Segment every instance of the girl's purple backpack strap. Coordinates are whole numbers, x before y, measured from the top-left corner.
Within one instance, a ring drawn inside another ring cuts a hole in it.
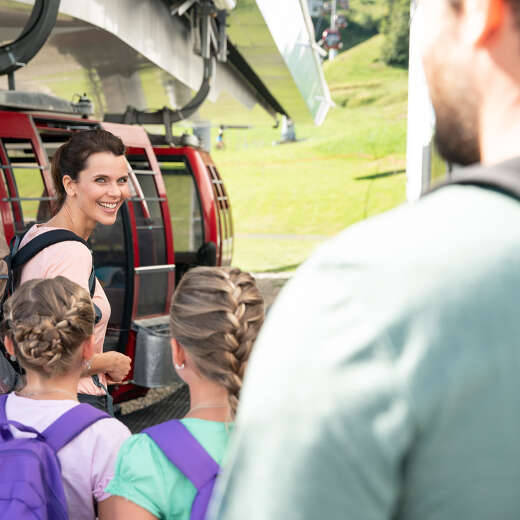
[[[61,416],[46,429],[41,433],[47,444],[57,453],[60,449],[71,441],[78,435],[91,425],[101,419],[110,418],[108,414],[87,404],[79,404],[70,409]]]
[[[219,466],[198,441],[179,420],[173,420],[146,429],[142,432],[150,436],[169,460],[191,481],[198,491],[192,506],[190,520],[200,520],[204,519],[216,478],[219,472]]]
[[[6,403],[9,394],[2,394],[0,397],[0,424],[12,424],[22,431],[30,431],[42,437],[45,441],[56,453],[64,446],[85,430],[88,427],[99,420],[106,418],[111,418],[108,414],[87,404],[80,404],[75,406],[66,412],[61,416],[46,429],[41,434],[32,428],[23,425],[14,421],[8,420],[6,414]]]
[[[8,394],[4,394],[0,395],[0,424],[2,423],[6,423],[7,419],[5,410]]]

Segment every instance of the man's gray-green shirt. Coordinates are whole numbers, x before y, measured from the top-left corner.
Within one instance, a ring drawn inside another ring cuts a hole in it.
[[[419,201],[352,227],[321,248],[295,275],[275,304],[253,352],[242,396],[236,430],[212,512],[219,520],[383,519],[416,520],[520,519],[520,202],[504,194],[472,186],[448,186]]]

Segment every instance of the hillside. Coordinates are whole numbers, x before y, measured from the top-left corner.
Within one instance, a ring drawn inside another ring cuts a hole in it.
[[[302,262],[319,243],[355,222],[393,207],[405,200],[405,164],[407,89],[407,72],[402,69],[387,67],[379,59],[382,36],[376,36],[343,53],[334,61],[325,64],[325,74],[336,105],[322,127],[300,126],[296,129],[300,143],[272,146],[280,137],[279,131],[267,126],[256,126],[249,130],[230,130],[225,133],[226,151],[215,150],[213,155],[228,188],[233,206],[236,237],[234,264],[249,270],[279,270],[290,269]]]
[[[342,39],[345,51],[365,41],[371,37],[379,33],[384,18],[388,15],[389,9],[389,4],[388,0],[350,0],[350,7],[346,10],[338,9],[338,14],[342,14],[346,17],[348,24],[346,28],[341,30]],[[323,20],[317,20],[315,26],[319,37],[324,27]],[[330,17],[325,19],[330,26]]]

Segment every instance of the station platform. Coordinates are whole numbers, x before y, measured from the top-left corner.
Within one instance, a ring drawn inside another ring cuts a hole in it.
[[[120,420],[130,429],[132,433],[138,433],[146,428],[169,420],[183,417],[188,412],[190,404],[188,386],[184,384],[162,399],[148,406],[126,414],[115,415]]]

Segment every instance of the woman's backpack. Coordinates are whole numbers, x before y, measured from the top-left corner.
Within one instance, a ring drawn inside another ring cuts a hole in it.
[[[190,480],[197,490],[197,494],[191,507],[190,520],[203,520],[205,516],[220,467],[197,440],[179,420],[172,420],[146,429],[141,432],[149,435],[169,460]]]
[[[22,520],[69,520],[69,515],[61,475],[61,467],[57,455],[58,451],[91,425],[101,419],[109,418],[109,415],[87,404],[79,404],[65,413],[41,433],[31,427],[7,419],[5,409],[8,395],[1,395],[0,403],[0,518]],[[23,432],[28,432],[35,435],[30,437],[15,438],[10,429],[10,425]]]

